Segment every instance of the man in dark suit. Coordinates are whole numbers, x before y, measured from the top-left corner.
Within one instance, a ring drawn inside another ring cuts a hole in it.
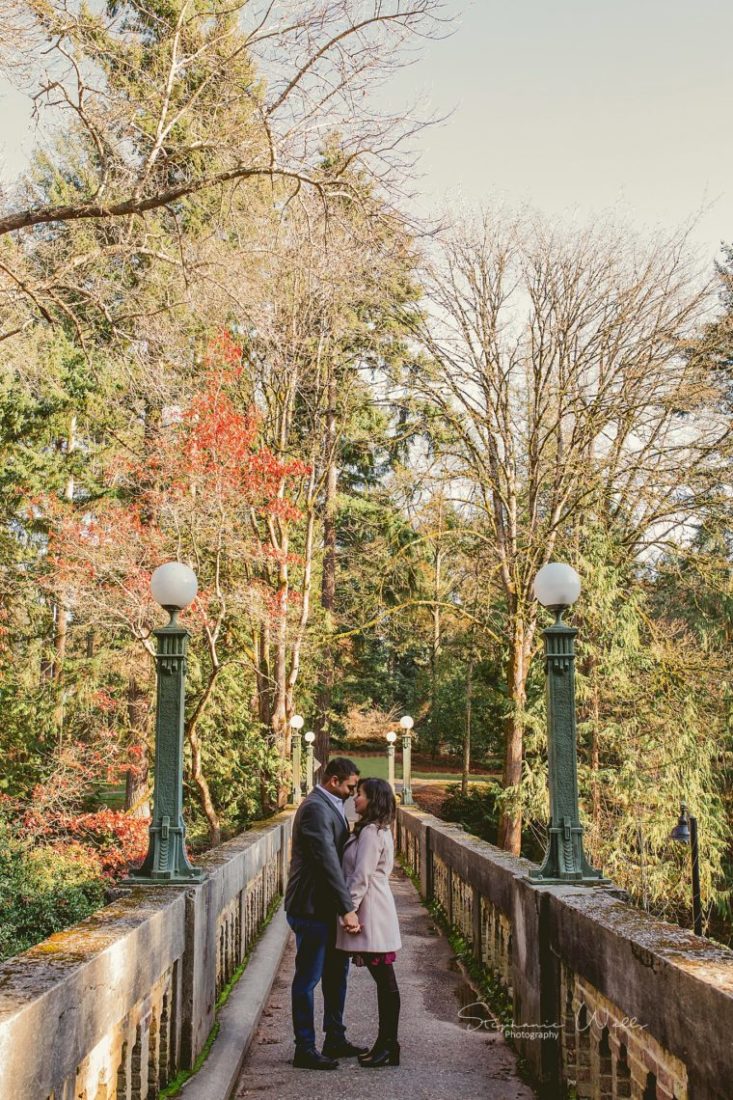
[[[359,772],[355,764],[347,758],[335,757],[326,767],[321,784],[315,787],[297,810],[293,824],[290,871],[285,900],[287,919],[296,936],[297,952],[292,991],[292,1009],[296,1048],[293,1065],[300,1068],[329,1070],[338,1068],[338,1057],[354,1057],[367,1049],[355,1046],[346,1039],[343,1018],[349,962],[349,955],[335,949],[336,923],[339,916],[347,931],[358,932],[360,927],[341,868],[341,858],[349,833],[343,802],[356,791]],[[316,1049],[314,1023],[314,990],[320,980],[323,991],[325,1040],[321,1054]]]

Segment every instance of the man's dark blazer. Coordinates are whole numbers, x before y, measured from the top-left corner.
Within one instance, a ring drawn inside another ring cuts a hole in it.
[[[300,805],[294,818],[291,844],[291,863],[285,898],[285,911],[292,916],[331,920],[336,913],[343,915],[354,908],[341,868],[341,857],[350,831],[344,818],[325,792],[316,786]]]

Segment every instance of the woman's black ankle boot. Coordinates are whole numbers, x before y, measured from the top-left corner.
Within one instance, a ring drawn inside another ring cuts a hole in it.
[[[386,1041],[379,1032],[375,1041],[369,1051],[364,1054],[358,1056],[358,1060],[360,1064],[370,1061],[373,1055],[377,1052],[382,1049]]]
[[[380,1043],[377,1043],[368,1054],[361,1056],[359,1059],[360,1064],[365,1068],[379,1068],[383,1066],[399,1066],[400,1062],[400,1043],[396,1040],[384,1040]]]

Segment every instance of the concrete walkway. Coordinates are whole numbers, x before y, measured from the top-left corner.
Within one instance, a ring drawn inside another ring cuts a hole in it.
[[[436,928],[412,884],[400,869],[394,874],[392,882],[400,919],[403,949],[399,954],[396,965],[403,1006],[400,1033],[402,1048],[401,1067],[364,1071],[355,1059],[342,1060],[337,1072],[296,1071],[289,1062],[294,1054],[290,1013],[290,984],[294,965],[294,937],[292,936],[234,1095],[238,1100],[333,1100],[334,1097],[347,1097],[348,1100],[532,1100],[534,1092],[517,1077],[515,1055],[496,1031],[461,1021],[462,1006],[472,1005],[477,999],[460,972],[447,941]],[[359,1045],[371,1046],[376,1034],[376,995],[371,977],[362,968],[351,967],[346,1011],[349,1038]],[[319,990],[315,1009],[318,1036],[322,1010]],[[477,1010],[462,1008],[465,1016],[477,1018]]]

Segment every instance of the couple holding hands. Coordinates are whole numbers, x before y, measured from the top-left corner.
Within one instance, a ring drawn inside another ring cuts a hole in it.
[[[285,899],[288,923],[295,933],[297,949],[292,999],[296,1067],[323,1070],[337,1069],[339,1057],[357,1057],[365,1069],[399,1065],[400,1050],[397,1035],[401,1000],[392,963],[401,944],[396,909],[389,882],[394,859],[392,828],[396,813],[394,793],[385,779],[359,778],[359,770],[351,760],[339,756],[329,761],[321,781],[300,805],[293,822],[290,872]],[[379,1023],[377,1038],[371,1050],[353,1045],[346,1038],[343,1017],[350,961],[367,968],[376,985]],[[320,980],[323,994],[325,1039],[320,1053],[316,1047],[314,1024],[314,990]],[[343,803],[353,794],[359,818],[350,834]]]

